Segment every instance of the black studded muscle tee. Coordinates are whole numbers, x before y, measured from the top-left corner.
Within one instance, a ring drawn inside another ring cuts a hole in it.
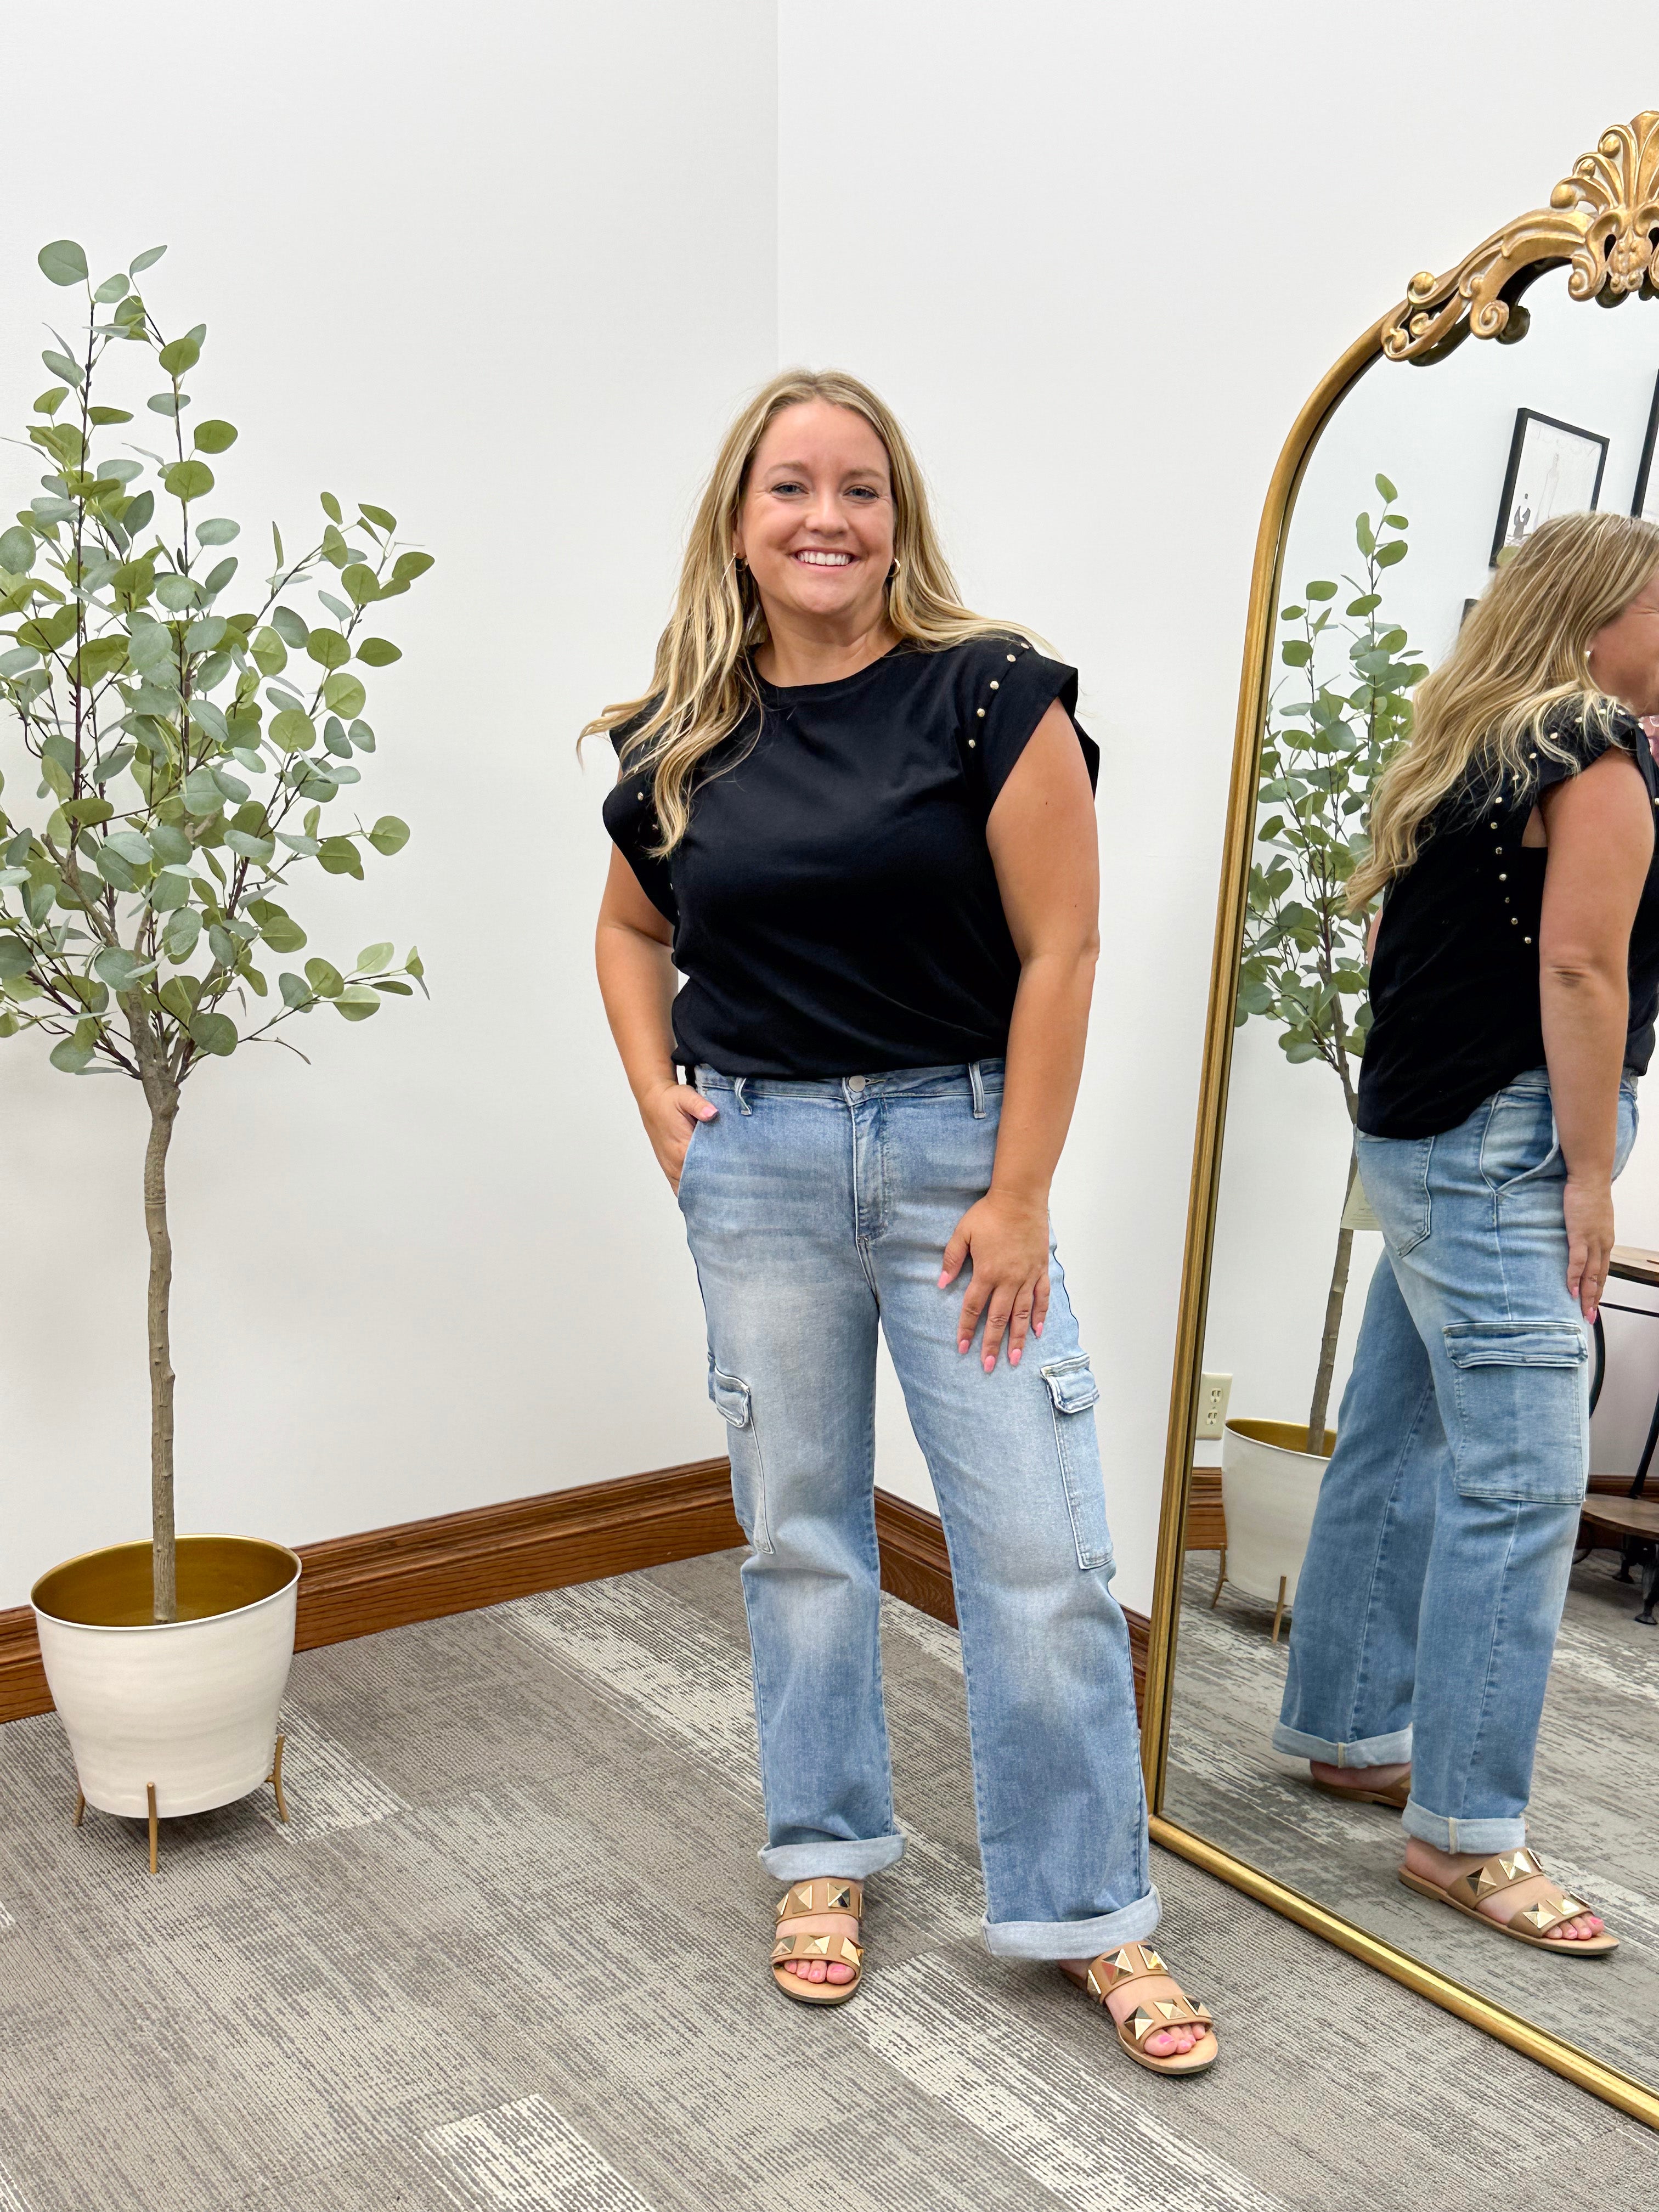
[[[761,683],[762,705],[703,765],[685,837],[665,861],[649,854],[657,836],[648,781],[625,776],[605,799],[605,825],[652,902],[673,926],[672,959],[686,980],[673,1005],[675,1055],[681,1066],[708,1065],[727,1076],[812,1078],[962,1063],[1003,1054],[1021,967],[1005,917],[985,832],[992,807],[1045,711],[1058,699],[1075,722],[1078,674],[1013,636],[982,638],[933,652],[902,645],[848,678],[785,689]],[[1092,787],[1098,775],[1098,748],[1076,728]],[[612,733],[620,755],[627,730]]]
[[[1498,787],[1478,769],[1442,802],[1425,824],[1417,858],[1387,892],[1370,981],[1373,1020],[1364,1047],[1358,1092],[1358,1127],[1370,1136],[1415,1139],[1449,1131],[1522,1073],[1546,1064],[1539,985],[1539,932],[1547,848],[1523,845],[1523,833],[1540,793],[1618,745],[1631,753],[1641,772],[1656,821],[1659,823],[1659,769],[1641,724],[1620,710],[1604,717],[1584,702],[1558,708],[1547,725],[1556,749],[1538,748],[1522,781]],[[1626,1068],[1643,1074],[1651,1060],[1659,1002],[1659,854],[1656,851],[1641,897],[1630,941]]]

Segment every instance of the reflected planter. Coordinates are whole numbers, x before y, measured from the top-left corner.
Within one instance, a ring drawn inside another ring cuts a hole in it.
[[[259,1787],[271,1773],[278,1714],[293,1656],[300,1559],[281,1545],[238,1536],[192,1536],[177,1541],[179,1620],[159,1625],[151,1617],[151,1546],[147,1542],[109,1547],[64,1563],[40,1577],[31,1594],[46,1680],[68,1735],[82,1793],[91,1807],[122,1816],[179,1816],[226,1805]]]
[[[1285,1614],[1293,1607],[1297,1583],[1310,1536],[1321,1481],[1337,1439],[1334,1430],[1324,1431],[1324,1453],[1310,1452],[1307,1425],[1234,1418],[1224,1423],[1222,1446],[1222,1491],[1226,1538],[1212,1607],[1226,1584],[1275,1606],[1273,1640],[1278,1642]]]

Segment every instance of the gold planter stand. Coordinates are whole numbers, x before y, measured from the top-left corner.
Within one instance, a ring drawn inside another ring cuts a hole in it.
[[[286,1825],[289,1816],[283,1781],[283,1767],[286,1735],[278,1733],[275,1747],[274,1763],[267,1781],[273,1786],[279,1818]],[[159,1825],[155,1784],[147,1784],[149,1873],[155,1876],[159,1871]],[[84,1793],[78,1790],[73,1825],[78,1828],[83,1825],[87,1802]]]

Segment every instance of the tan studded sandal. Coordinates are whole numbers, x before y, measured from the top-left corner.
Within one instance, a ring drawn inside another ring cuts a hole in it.
[[[835,2006],[848,2001],[860,1987],[863,1947],[839,1933],[824,1929],[823,1917],[832,1913],[845,1914],[861,1921],[863,1886],[857,1880],[817,1879],[791,1886],[777,1905],[778,1936],[770,1955],[771,1972],[781,1992],[793,2002]],[[848,1965],[853,1970],[853,1979],[844,1984],[813,1982],[786,1970],[783,1960]]]
[[[1498,1854],[1444,1886],[1401,1867],[1398,1879],[1409,1889],[1446,1904],[1504,1936],[1565,1956],[1603,1957],[1619,1947],[1619,1938],[1606,1932],[1591,1938],[1551,1941],[1552,1929],[1595,1909],[1552,1884],[1553,1893],[1503,1921],[1478,1909],[1481,1900],[1536,1876],[1549,1879],[1535,1855],[1524,1846],[1512,1853]]]
[[[1175,1996],[1144,1999],[1122,2021],[1114,2021],[1121,2046],[1135,2063],[1158,2074],[1188,2076],[1207,2071],[1219,2054],[1212,2015],[1206,2006],[1194,2003],[1178,1990]],[[1062,1972],[1104,2009],[1110,1993],[1139,1979],[1171,1979],[1169,1969],[1152,1946],[1133,1942],[1096,1958],[1081,1980],[1062,1967]],[[1144,2049],[1148,2036],[1190,2023],[1201,2024],[1205,2033],[1189,2051],[1160,2056]]]

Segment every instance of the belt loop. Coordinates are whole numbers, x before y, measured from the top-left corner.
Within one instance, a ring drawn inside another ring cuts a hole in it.
[[[986,1112],[985,1096],[981,1062],[976,1060],[969,1065],[968,1072],[972,1097],[972,1118],[985,1118]]]
[[[746,1102],[744,1097],[745,1077],[738,1076],[734,1080],[734,1095],[740,1111],[744,1115],[752,1115],[752,1109]]]

